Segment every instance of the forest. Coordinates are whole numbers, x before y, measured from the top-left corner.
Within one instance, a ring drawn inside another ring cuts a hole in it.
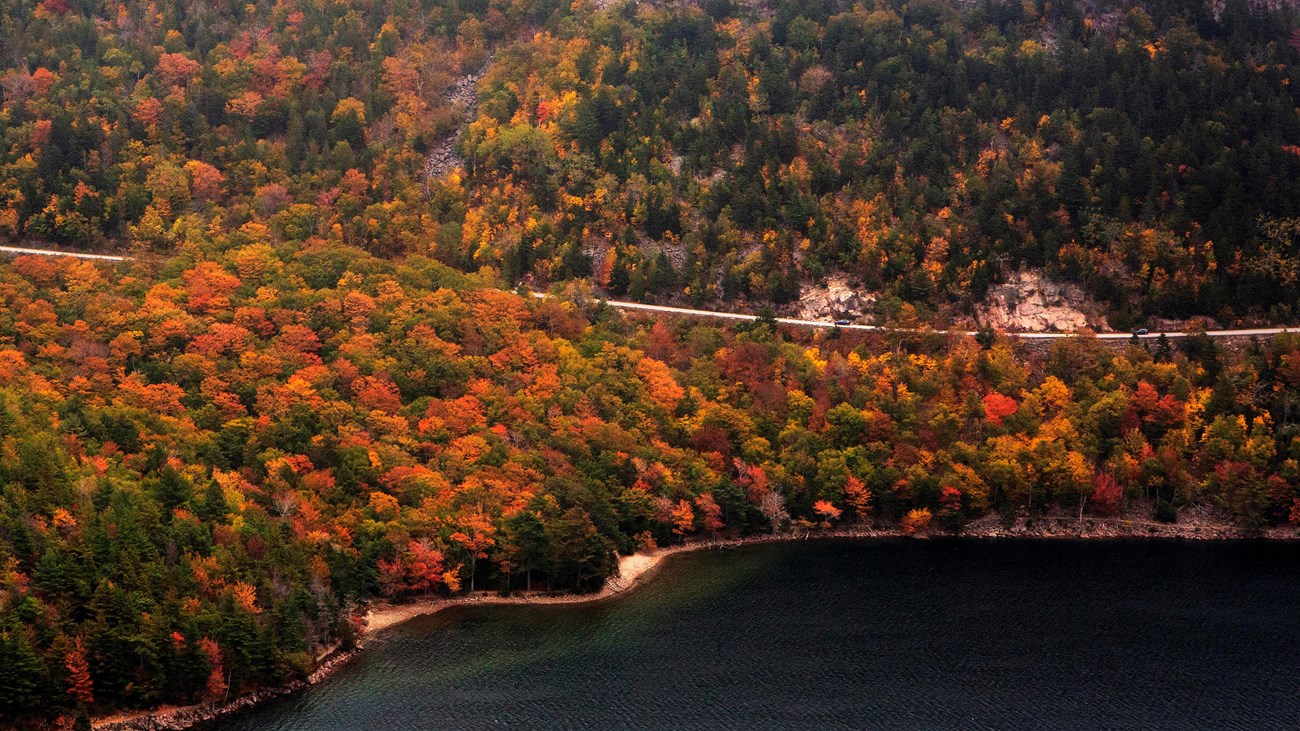
[[[983,514],[1029,515],[1048,510],[1174,521],[1181,507],[1199,503],[1224,509],[1248,532],[1300,518],[1300,335],[1229,350],[1206,336],[1115,348],[1077,337],[1035,352],[1019,341],[898,333],[783,332],[760,320],[725,329],[685,319],[674,322],[627,319],[576,285],[544,301],[509,293],[480,275],[463,275],[426,256],[393,262],[335,243],[278,246],[232,238],[226,247],[173,257],[164,264],[106,264],[26,255],[0,267],[0,667],[0,714],[28,723],[103,709],[210,700],[304,676],[325,649],[354,641],[349,615],[360,600],[474,590],[592,590],[616,568],[615,554],[702,537],[868,522],[901,523],[907,531],[954,530]]]
[[[24,255],[0,261],[0,726],[72,729],[108,712],[225,699],[306,676],[328,651],[356,643],[355,613],[368,601],[479,591],[594,591],[617,569],[617,555],[694,539],[862,524],[922,534],[1052,514],[1174,522],[1187,508],[1219,510],[1248,535],[1300,521],[1300,335],[1228,344],[1203,335],[1108,345],[1085,336],[1038,346],[990,331],[975,339],[924,332],[925,326],[970,318],[990,287],[1024,269],[1082,286],[1120,329],[1157,317],[1294,324],[1300,315],[1300,102],[1289,84],[1300,61],[1300,22],[1289,2],[922,0],[654,3],[350,0],[245,4],[218,0],[0,0],[0,243],[130,254],[123,264]],[[765,317],[732,324],[630,317],[601,303],[608,296],[762,311],[835,273],[876,294],[879,322],[917,327],[873,332],[786,330]]]
[[[609,294],[669,302],[783,304],[797,297],[801,286],[838,272],[878,296],[877,316],[887,319],[908,303],[928,322],[970,317],[990,286],[1025,268],[1078,284],[1107,307],[1110,324],[1121,330],[1157,317],[1294,324],[1300,313],[1300,99],[1290,83],[1300,62],[1300,23],[1290,2],[909,0],[638,4],[420,0],[244,3],[224,1],[0,0],[0,237],[75,247],[173,252],[252,224],[278,242],[301,243],[320,237],[384,256],[421,254],[468,272],[489,265],[511,282],[537,285],[588,277]],[[426,175],[426,158],[453,143],[461,165],[444,175]],[[454,101],[454,84],[485,69],[473,105]]]

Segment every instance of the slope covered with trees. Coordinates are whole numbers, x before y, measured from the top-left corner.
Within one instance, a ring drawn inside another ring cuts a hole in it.
[[[884,315],[910,302],[926,317],[962,315],[1009,272],[1028,266],[1080,284],[1109,306],[1112,324],[1121,328],[1153,316],[1294,321],[1298,312],[1300,121],[1295,87],[1300,28],[1289,3],[902,1],[639,5],[401,2],[157,3],[6,0],[0,7],[4,99],[0,119],[0,236],[83,247],[132,246],[164,251],[254,222],[285,243],[321,236],[382,254],[423,253],[464,270],[495,266],[509,279],[544,282],[588,276],[614,294],[663,299],[790,301],[802,285],[836,271],[880,294]],[[465,123],[462,172],[426,182],[424,158]],[[480,69],[494,52],[472,121],[448,94],[457,78]]]
[[[1023,266],[1077,281],[1109,305],[1112,325],[1153,315],[1292,320],[1299,314],[1300,122],[1291,82],[1300,57],[1296,18],[1285,2],[450,3],[439,0],[237,3],[0,0],[0,235],[7,242],[124,249],[139,255],[122,265],[26,256],[0,264],[0,724],[68,725],[75,717],[241,694],[305,675],[325,651],[353,638],[349,615],[372,598],[494,590],[594,590],[615,569],[617,553],[707,535],[770,531],[839,521],[959,530],[968,520],[1001,514],[1009,520],[1048,512],[1174,520],[1187,505],[1222,508],[1248,533],[1300,519],[1300,340],[1292,335],[1225,351],[1205,337],[1115,351],[1085,337],[1034,350],[994,337],[778,332],[770,322],[721,327],[627,319],[592,298],[588,281],[541,302],[505,290],[588,278],[602,292],[672,300],[786,302],[806,283],[836,271],[879,293],[882,313],[912,322],[967,312],[998,279]],[[462,166],[438,179],[425,178],[429,155],[455,142]],[[450,94],[486,66],[472,105]]]
[[[838,270],[882,296],[886,314],[905,300],[933,312],[962,312],[1010,270],[1031,266],[1080,283],[1107,304],[1118,328],[1152,315],[1262,316],[1291,321],[1295,315],[1300,123],[1293,80],[1300,54],[1293,14],[1253,13],[1244,2],[1227,2],[1217,16],[1193,3],[1074,3],[834,2],[778,3],[758,14],[719,2],[692,8],[605,14],[590,23],[567,22],[499,54],[464,149],[472,161],[471,209],[508,212],[462,231],[463,254],[547,277],[581,275],[563,249],[576,240],[594,255],[595,280],[619,295],[790,301],[802,283]]]
[[[796,341],[758,322],[727,330],[699,323],[637,323],[580,296],[542,301],[506,293],[422,257],[395,264],[337,245],[275,248],[231,239],[223,249],[188,252],[158,270],[27,256],[0,270],[0,714],[26,722],[78,711],[219,698],[304,675],[324,649],[349,638],[348,607],[365,598],[482,589],[593,589],[615,568],[615,552],[722,532],[747,533],[843,520],[953,529],[984,513],[1025,514],[1054,508],[1105,516],[1132,502],[1167,520],[1189,503],[1222,506],[1250,530],[1300,518],[1300,339],[1285,338],[1232,355],[1205,339],[1116,353],[1089,339],[1062,341],[1036,356],[1009,342],[873,334],[864,340],[821,334]]]

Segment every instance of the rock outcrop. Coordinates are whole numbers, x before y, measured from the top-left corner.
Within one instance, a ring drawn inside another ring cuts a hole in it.
[[[802,319],[858,319],[872,312],[876,298],[874,294],[850,287],[846,279],[842,277],[829,277],[825,286],[804,285],[797,307],[797,316]]]
[[[456,153],[455,146],[459,138],[460,129],[440,137],[437,142],[426,157],[424,169],[426,193],[430,182],[443,178],[458,167],[463,166],[464,162]],[[457,80],[451,93],[451,101],[454,108],[458,109],[464,122],[470,122],[477,118],[477,84],[491,63],[491,59],[476,73],[466,75]]]
[[[991,289],[985,304],[978,308],[979,319],[982,324],[997,330],[1012,332],[1075,332],[1087,329],[1102,330],[1109,329],[1101,312],[1101,307],[1087,298],[1080,288],[1075,285],[1051,281],[1037,271],[1023,271],[1015,274],[1005,283]]]

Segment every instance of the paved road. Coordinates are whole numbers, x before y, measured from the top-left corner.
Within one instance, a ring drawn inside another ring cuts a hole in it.
[[[7,246],[0,246],[0,253],[4,253],[20,255],[24,254],[54,256],[65,256],[75,258],[121,262],[130,260],[131,257],[122,256],[60,251],[56,250]]]
[[[753,321],[755,315],[657,305],[625,301],[605,300],[606,305],[620,309],[650,311],[692,317],[703,317]],[[1258,328],[1248,329],[1206,331],[1206,335],[1213,337],[1235,337],[1270,336],[1293,331],[1286,328]],[[837,327],[832,321],[789,318],[775,318],[778,323],[795,326],[831,329]],[[1024,332],[1020,333],[1008,333],[1024,339],[1049,340],[1076,337],[1071,333]],[[863,324],[849,324],[838,327],[846,330],[909,332],[905,330]],[[1132,338],[1134,334],[1127,332],[1106,332],[1096,334],[1097,339],[1114,340],[1124,340]],[[913,332],[975,336],[976,331],[952,330],[919,330]],[[1162,333],[1169,338],[1179,338],[1189,336],[1186,332],[1170,331]],[[1156,339],[1162,332],[1150,332],[1139,339]],[[534,291],[533,297],[543,298],[549,295]]]
[[[738,320],[754,320],[755,315],[708,310],[704,310],[613,300],[605,300],[606,305],[620,309],[649,311],[691,317],[701,317]],[[57,256],[120,262],[129,261],[132,257],[113,255],[95,254],[22,247],[0,246],[0,253]],[[1292,331],[1287,328],[1257,328],[1247,329],[1206,331],[1206,335],[1213,337],[1237,337],[1270,336]],[[828,329],[837,327],[832,321],[789,318],[776,318],[776,322],[787,325]],[[1070,333],[1054,333],[1028,332],[1024,333],[1009,333],[1025,339],[1048,340],[1075,337]],[[847,330],[882,331],[891,329],[879,326],[853,323],[838,327]],[[1094,335],[1099,339],[1120,340],[1133,337],[1132,333],[1122,332],[1107,332]],[[1147,340],[1157,338],[1162,334],[1170,338],[1185,337],[1190,333],[1171,331],[1162,333],[1156,331],[1140,337]],[[925,330],[920,332],[973,336],[978,333],[972,331]],[[533,297],[546,298],[547,294],[533,291]],[[905,330],[892,329],[896,332],[908,332]]]

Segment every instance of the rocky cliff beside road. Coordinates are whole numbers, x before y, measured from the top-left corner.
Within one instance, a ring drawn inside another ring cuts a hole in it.
[[[1038,271],[1021,271],[1012,275],[1005,283],[992,288],[984,305],[977,308],[978,318],[981,324],[1000,331],[1017,332],[1076,332],[1088,329],[1105,332],[1110,329],[1103,314],[1101,305],[1090,300],[1077,285],[1053,281]]]
[[[874,294],[851,287],[845,277],[828,277],[825,285],[805,285],[802,290],[795,317],[802,319],[847,319],[854,320],[872,314],[876,299]]]

